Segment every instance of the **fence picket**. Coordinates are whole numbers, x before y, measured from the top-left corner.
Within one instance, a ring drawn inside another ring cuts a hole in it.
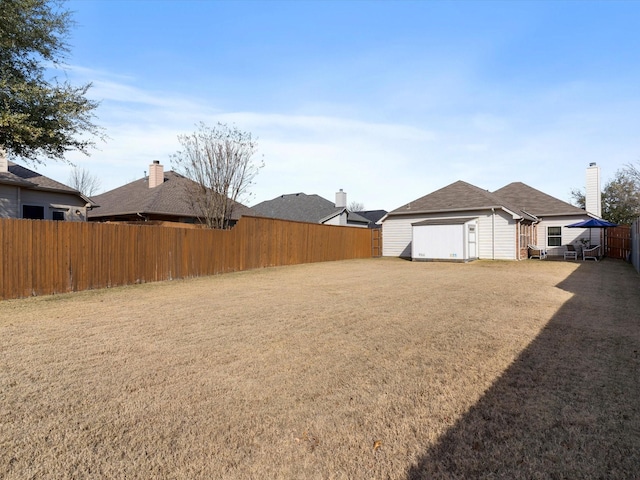
[[[606,244],[607,248],[606,255],[607,257],[620,259],[629,260],[629,257],[631,249],[631,226],[618,226],[616,227],[607,228],[605,233],[606,237]]]
[[[372,230],[360,228],[319,225],[255,217],[243,217],[233,229],[224,231],[160,226],[11,219],[0,219],[0,244],[3,254],[0,264],[0,300],[35,295],[41,295],[179,278],[185,278],[257,268],[334,260],[372,257]]]

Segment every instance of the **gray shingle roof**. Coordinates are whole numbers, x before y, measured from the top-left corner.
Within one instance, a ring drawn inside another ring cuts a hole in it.
[[[198,216],[188,198],[189,191],[194,185],[193,181],[173,171],[166,171],[164,175],[164,183],[149,189],[148,178],[143,178],[96,196],[92,198],[100,207],[90,212],[88,217],[93,218],[141,214],[146,215],[165,215],[194,218]],[[243,215],[253,215],[248,207],[236,202],[232,215],[232,219],[237,220]]]
[[[369,221],[370,225],[376,226],[374,224],[378,221],[388,213],[386,210],[369,210],[365,211],[361,211],[353,212],[363,217]]]
[[[457,181],[407,204],[389,213],[390,216],[410,214],[480,210],[491,208],[504,208],[510,211],[530,220],[534,220],[538,217],[554,215],[584,215],[586,211],[542,192],[520,182],[514,182],[492,193],[463,181]]]
[[[268,201],[264,201],[252,207],[251,208],[257,216],[312,223],[319,223],[341,213],[347,209],[336,207],[334,203],[316,194],[308,195],[304,193],[297,193],[293,194],[285,194]],[[368,219],[356,213],[347,210],[348,222],[353,223],[359,223],[365,225],[369,223]]]
[[[390,212],[390,215],[409,213],[414,213],[444,211],[458,210],[481,209],[500,206],[500,200],[493,196],[490,192],[481,189],[463,181],[457,181],[451,184],[415,200]]]
[[[533,220],[533,218],[503,199],[492,193],[463,181],[457,181],[451,184],[422,197],[403,206],[389,213],[389,216],[408,214],[463,211],[468,210],[482,210],[492,208],[504,208],[516,214]]]
[[[586,211],[540,191],[521,182],[513,182],[494,192],[495,194],[524,211],[532,214],[538,217],[560,215],[584,215]]]
[[[345,212],[347,217],[347,223],[352,224],[354,223],[368,226],[369,222],[366,218],[354,212],[349,211],[347,208],[341,207],[336,207],[333,212],[320,220],[323,223],[336,216]]]
[[[297,193],[282,195],[271,200],[264,201],[252,207],[255,214],[264,217],[314,223],[318,223],[323,219],[337,211],[334,203],[318,195],[308,195],[304,193]]]
[[[80,195],[80,192],[70,187],[29,169],[9,161],[8,164],[8,172],[0,172],[0,183],[21,185],[27,188],[32,188],[44,190],[58,191],[68,193],[76,194]]]

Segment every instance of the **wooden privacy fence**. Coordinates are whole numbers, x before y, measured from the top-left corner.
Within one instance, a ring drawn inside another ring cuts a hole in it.
[[[638,217],[633,223],[631,227],[631,261],[638,273],[640,273],[640,217]]]
[[[612,227],[605,229],[606,240],[605,244],[607,249],[605,253],[607,257],[621,259],[628,261],[630,259],[631,245],[631,226],[619,226],[617,227]]]
[[[232,230],[186,229],[155,226],[34,220],[0,219],[0,244],[2,248],[2,259],[0,263],[0,299],[16,298],[182,278],[195,277],[272,266],[372,257],[372,230],[352,227],[329,226],[252,217],[243,217]]]

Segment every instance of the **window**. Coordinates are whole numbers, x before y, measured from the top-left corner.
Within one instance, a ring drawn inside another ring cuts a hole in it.
[[[547,246],[551,247],[552,246],[561,246],[562,244],[561,231],[562,227],[547,227]]]
[[[22,217],[25,219],[44,219],[44,206],[23,205],[23,213]]]
[[[52,214],[52,220],[61,221],[65,220],[65,216],[63,211],[53,211]]]

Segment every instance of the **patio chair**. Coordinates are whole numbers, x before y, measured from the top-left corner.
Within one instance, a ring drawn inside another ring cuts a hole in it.
[[[566,246],[566,250],[563,255],[565,260],[571,259],[572,260],[577,260],[578,258],[578,253],[574,245],[570,244]]]
[[[592,247],[583,249],[583,260],[592,259],[597,262],[599,258],[600,246],[598,245]]]
[[[545,248],[534,245],[528,245],[528,248],[529,258],[537,258],[541,260],[546,258],[547,256],[547,252]]]

